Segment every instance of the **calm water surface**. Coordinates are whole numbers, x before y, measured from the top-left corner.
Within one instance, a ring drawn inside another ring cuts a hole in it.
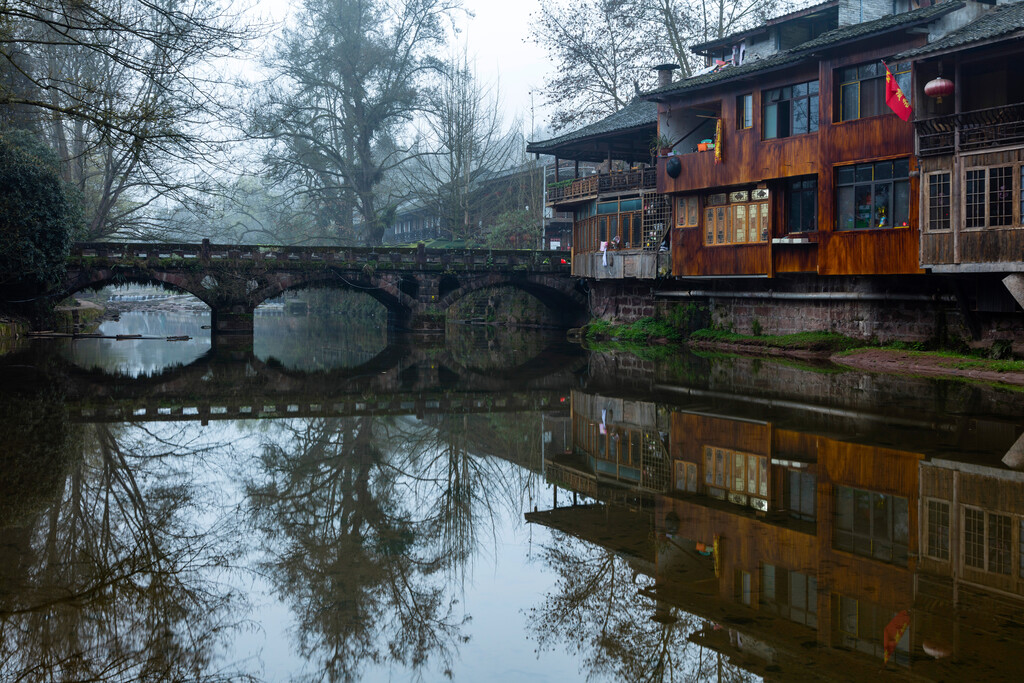
[[[211,349],[206,316],[184,312],[126,314],[103,329],[107,334],[188,335],[191,341],[102,340],[41,344],[0,359],[0,465],[0,680],[497,680],[501,681],[630,680],[1016,680],[1024,610],[1024,410],[1019,392],[966,384],[866,375],[827,367],[744,359],[708,359],[682,354],[644,359],[617,352],[584,352],[544,333],[455,327],[444,340],[391,340],[377,327],[289,314],[258,316],[254,346]]]

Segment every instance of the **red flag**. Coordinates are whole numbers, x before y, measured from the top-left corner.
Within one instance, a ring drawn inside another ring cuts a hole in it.
[[[886,626],[883,631],[883,641],[884,663],[887,663],[889,659],[894,653],[900,641],[910,622],[910,617],[907,611],[903,610],[897,614]]]
[[[886,102],[892,111],[904,121],[909,121],[911,116],[912,111],[911,106],[905,95],[887,66],[883,61],[883,65],[886,71]]]

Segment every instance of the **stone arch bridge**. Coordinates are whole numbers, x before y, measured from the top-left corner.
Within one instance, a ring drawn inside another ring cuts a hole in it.
[[[540,300],[566,325],[578,324],[586,317],[587,299],[581,284],[570,275],[569,252],[477,249],[469,250],[375,247],[302,247],[215,245],[204,239],[202,244],[92,242],[74,244],[61,294],[66,297],[83,289],[130,283],[159,283],[196,296],[210,307],[212,334],[217,335],[253,335],[253,313],[259,304],[290,290],[318,287],[346,288],[362,291],[382,303],[388,311],[389,328],[400,330],[443,330],[445,310],[458,299],[478,290],[506,285],[525,291]]]

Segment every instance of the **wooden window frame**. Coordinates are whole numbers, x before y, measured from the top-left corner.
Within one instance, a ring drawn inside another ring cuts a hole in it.
[[[818,231],[818,190],[817,175],[811,176],[795,177],[787,179],[785,189],[786,217],[786,230],[787,234],[805,234]],[[812,227],[805,230],[794,229],[789,220],[794,200],[794,195],[798,194],[811,193],[814,199]],[[813,181],[813,187],[809,189],[802,187],[798,189],[794,186],[799,183],[801,184]]]
[[[959,218],[959,228],[965,231],[1004,230],[1014,230],[1024,228],[1024,164],[1018,162],[990,164],[979,166],[964,166],[961,170],[959,199],[963,209]],[[1009,202],[1011,212],[1009,225],[991,225],[991,178],[993,169],[1010,168],[1011,188],[1007,191],[1010,196]],[[967,180],[970,173],[984,171],[984,188],[982,194],[983,225],[968,226],[968,193]]]
[[[909,499],[903,496],[836,484],[832,525],[833,529],[832,547],[836,550],[897,566],[908,566],[910,555],[910,531],[909,526],[910,512]],[[871,504],[867,506],[869,516],[868,529],[866,534],[857,530],[857,494],[867,495]],[[840,509],[841,493],[845,490],[850,491],[852,496],[851,521],[852,525],[849,530],[840,528]],[[896,540],[896,501],[901,501],[907,515],[908,527],[906,531],[907,537],[901,543]],[[877,506],[873,497],[887,498],[887,519],[882,523],[886,528],[888,536],[881,536],[876,534],[879,523],[876,519]],[[866,541],[868,545],[868,552],[863,552],[857,549],[859,544]],[[883,557],[878,551],[886,546],[889,548],[888,557]],[[850,538],[847,548],[844,541],[840,541],[841,536]]]
[[[736,130],[744,130],[752,128],[754,115],[753,106],[753,93],[744,93],[736,97]],[[746,117],[749,112],[749,119]]]
[[[773,88],[761,90],[762,140],[772,140],[783,139],[817,132],[819,128],[820,106],[820,84],[818,79]],[[794,111],[800,106],[807,106],[808,130],[800,133],[793,133]],[[779,134],[779,105],[786,103],[787,128],[785,134]],[[773,135],[769,136],[769,128],[767,124],[767,112],[772,106],[776,106],[776,127]],[[794,95],[793,90],[802,86],[807,86],[807,93],[799,95]],[[772,94],[779,90],[779,97],[775,100],[771,100]],[[810,107],[812,100],[818,104],[814,107]],[[812,116],[812,111],[816,111],[818,116]]]
[[[953,229],[952,212],[952,183],[953,175],[952,171],[947,169],[923,174],[920,192],[924,210],[923,215],[925,222],[924,228],[927,232],[936,233],[949,232]],[[932,179],[941,176],[946,176],[946,183],[948,190],[946,197],[946,227],[934,227],[932,213]]]
[[[914,212],[912,203],[910,157],[900,157],[879,159],[851,164],[836,165],[833,169],[834,176],[835,208],[835,232],[854,232],[868,230],[880,230],[907,229],[911,227]],[[869,226],[857,227],[857,212],[856,197],[857,187],[871,187],[871,218]],[[896,225],[892,215],[895,202],[897,183],[905,183],[907,190],[907,210],[906,225]],[[853,227],[842,227],[842,204],[840,197],[844,188],[851,188],[854,193]],[[877,187],[889,186],[889,202],[887,206],[886,225],[875,225],[878,217],[874,215],[877,206],[875,197],[877,192]],[[877,165],[881,163],[894,163],[907,160],[907,176],[895,176],[895,169],[889,178],[877,179],[875,175]],[[855,175],[853,182],[840,182],[840,175],[844,170],[853,168],[855,174],[864,167],[871,167],[872,176],[871,180],[857,180]]]
[[[885,67],[880,68],[876,75],[861,75],[861,70],[873,66],[877,66],[885,60],[873,60],[868,62],[838,68],[833,71],[835,84],[833,118],[834,124],[881,116],[894,112],[885,103]],[[905,61],[890,66],[890,70],[908,100],[912,97],[911,80],[911,62]],[[862,83],[872,83],[872,87],[881,86],[878,102],[878,112],[864,114],[863,110]],[[857,115],[849,118],[844,118],[846,87],[856,85],[857,99]],[[842,72],[855,68],[857,72],[855,77],[849,78]]]
[[[700,214],[702,218],[702,240],[705,247],[752,246],[769,244],[771,237],[771,208],[770,198],[711,205],[706,202]],[[737,219],[742,213],[744,226],[737,225]],[[750,239],[752,230],[757,239]],[[741,235],[746,239],[738,239]]]
[[[702,212],[698,195],[680,195],[675,198],[675,208],[676,214],[675,227],[680,228],[696,228],[700,226]]]
[[[933,560],[944,562],[949,562],[951,557],[952,507],[949,501],[933,498],[925,498],[923,509],[925,517],[924,522],[924,555]],[[934,512],[932,506],[944,506],[945,524],[944,528],[936,523],[936,535],[940,535],[944,529],[945,539],[944,556],[941,552],[934,552],[932,537],[933,533],[932,525]]]
[[[962,531],[960,539],[961,549],[961,558],[960,562],[962,570],[979,572],[999,576],[1021,578],[1019,539],[1020,517],[1007,513],[990,511],[971,505],[963,505],[960,510]],[[1009,531],[1009,546],[1006,550],[1007,556],[1007,571],[994,571],[992,567],[993,561],[990,554],[992,548],[991,527],[990,520],[995,517],[1006,519]],[[968,527],[967,522],[968,512],[975,513],[980,513],[982,529],[981,538],[981,567],[968,563]]]

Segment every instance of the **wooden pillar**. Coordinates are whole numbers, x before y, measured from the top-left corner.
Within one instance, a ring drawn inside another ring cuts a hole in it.
[[[557,156],[555,156],[554,161],[554,165],[555,169],[554,171],[555,183],[559,182],[559,160]]]
[[[578,159],[574,161],[574,178],[577,179],[579,178],[579,161]]]

